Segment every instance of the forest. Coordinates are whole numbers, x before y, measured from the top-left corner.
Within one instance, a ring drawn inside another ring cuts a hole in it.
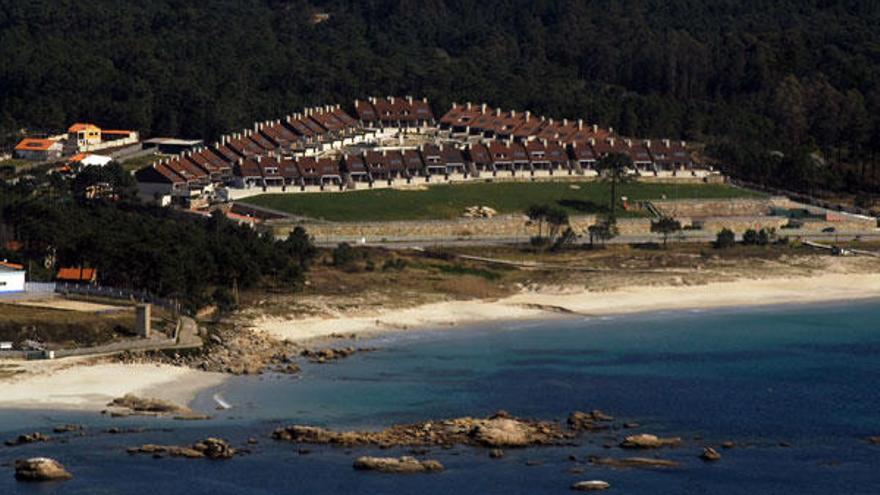
[[[0,182],[0,260],[6,259],[27,265],[29,281],[52,280],[58,267],[95,267],[98,271],[98,283],[104,286],[141,291],[180,301],[184,308],[192,309],[214,302],[225,309],[236,305],[236,291],[252,288],[288,292],[300,289],[305,279],[305,274],[317,253],[307,233],[301,228],[296,229],[283,241],[228,220],[220,211],[207,219],[169,209],[142,205],[130,194],[132,177],[124,173],[117,163],[96,174],[80,174],[75,181],[52,181],[36,186],[22,182],[12,185]],[[84,175],[95,175],[93,182],[110,182],[122,196],[117,201],[88,200],[78,193],[83,189]]]
[[[633,136],[681,138],[706,144],[705,154],[736,178],[808,192],[847,192],[867,198],[880,192],[880,28],[880,3],[857,0],[423,0],[212,0],[93,0],[89,2],[0,0],[0,144],[8,146],[25,133],[54,133],[79,120],[156,135],[210,139],[258,120],[280,116],[307,105],[350,101],[372,95],[410,94],[428,97],[439,114],[454,101],[482,101],[504,108],[528,109],[548,116],[582,118]]]

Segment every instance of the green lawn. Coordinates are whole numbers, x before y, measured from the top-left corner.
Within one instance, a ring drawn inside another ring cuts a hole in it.
[[[124,161],[121,164],[124,170],[128,172],[132,172],[158,161],[161,159],[170,157],[169,155],[155,154],[149,154]]]
[[[548,204],[562,207],[571,214],[587,214],[607,211],[609,193],[607,185],[591,182],[537,182],[533,183],[479,183],[429,186],[428,190],[414,191],[387,189],[358,191],[343,193],[267,194],[247,198],[242,202],[304,216],[332,221],[370,221],[448,219],[460,217],[467,206],[489,206],[501,213],[520,213],[533,204]],[[708,199],[750,197],[762,197],[760,193],[748,191],[718,184],[659,184],[633,183],[619,187],[619,195],[626,196],[632,201],[652,199]],[[621,216],[640,216],[634,212],[621,212]]]

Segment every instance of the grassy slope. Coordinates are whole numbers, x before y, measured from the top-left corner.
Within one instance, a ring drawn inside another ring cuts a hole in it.
[[[607,210],[609,193],[607,185],[589,182],[577,183],[578,190],[572,188],[573,183],[555,182],[535,183],[482,183],[430,186],[427,191],[371,190],[345,193],[267,194],[248,198],[243,202],[305,216],[333,221],[365,221],[447,219],[460,217],[465,207],[479,205],[492,207],[501,213],[515,213],[524,211],[531,204],[550,204],[563,207],[571,214],[595,213]],[[760,194],[723,185],[684,184],[680,185],[634,183],[619,187],[619,194],[628,197],[631,201],[663,198],[674,199],[756,197]]]

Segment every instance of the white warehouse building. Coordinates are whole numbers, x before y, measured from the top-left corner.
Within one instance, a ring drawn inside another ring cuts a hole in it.
[[[25,288],[25,271],[17,266],[9,263],[0,262],[0,293],[19,292],[23,292]]]

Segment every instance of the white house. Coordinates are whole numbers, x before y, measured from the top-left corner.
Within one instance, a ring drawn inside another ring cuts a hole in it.
[[[20,265],[4,262],[0,262],[0,293],[19,292],[23,292],[25,284],[25,272]]]

